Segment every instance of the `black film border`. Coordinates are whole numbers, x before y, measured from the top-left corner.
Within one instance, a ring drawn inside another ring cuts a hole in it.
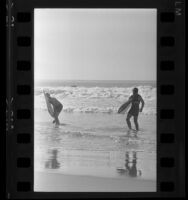
[[[86,198],[90,197],[94,198],[101,197],[115,198],[136,197],[183,197],[185,194],[185,111],[185,61],[185,10],[184,12],[185,4],[183,0],[177,1],[157,0],[153,1],[145,0],[141,1],[139,0],[93,1],[79,0],[75,1],[71,0],[67,1],[55,0],[52,1],[32,0],[27,1],[21,0],[11,1],[11,19],[15,19],[8,26],[11,30],[11,63],[10,74],[12,82],[11,89],[11,103],[9,107],[12,114],[10,115],[11,127],[9,127],[7,135],[8,143],[8,161],[7,197],[10,198],[70,198]],[[33,191],[34,181],[34,119],[34,29],[34,8],[132,8],[157,8],[157,192],[148,193],[143,192],[132,193],[128,192],[114,193],[46,193]]]

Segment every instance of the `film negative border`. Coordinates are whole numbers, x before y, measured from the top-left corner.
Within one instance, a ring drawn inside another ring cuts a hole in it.
[[[160,105],[160,110],[158,106],[158,130],[158,142],[160,142],[158,146],[158,174],[161,174],[162,179],[160,181],[159,185],[159,189],[162,193],[166,193],[170,192],[175,193],[181,190],[179,187],[183,185],[184,178],[182,173],[180,172],[182,168],[180,162],[182,163],[184,154],[179,149],[182,144],[183,147],[183,141],[184,137],[182,134],[182,141],[180,138],[181,136],[179,134],[180,130],[178,129],[180,122],[182,119],[180,110],[177,108],[178,102],[178,96],[185,89],[180,74],[181,74],[180,70],[182,70],[181,56],[177,53],[177,49],[180,49],[180,40],[179,35],[177,32],[177,26],[183,25],[183,24],[179,17],[181,14],[176,10],[179,10],[178,3],[174,1],[175,5],[174,11],[170,9],[168,10],[161,11],[158,29],[159,38],[158,55],[158,74],[158,95],[157,100]],[[172,176],[178,172],[180,176]],[[184,89],[180,93],[180,88]],[[184,127],[181,131],[185,131]]]
[[[87,1],[83,0],[73,1],[65,1],[55,0],[51,1],[33,0],[28,1],[18,0],[16,2],[12,1],[14,10],[11,12],[15,20],[11,35],[11,45],[14,50],[11,55],[12,60],[11,67],[11,75],[13,82],[11,87],[13,103],[12,105],[13,121],[13,129],[8,131],[9,149],[8,169],[7,198],[64,198],[73,197],[77,198],[94,197],[110,197],[114,198],[137,197],[183,197],[185,192],[184,187],[185,181],[184,177],[185,171],[184,164],[185,146],[184,142],[185,124],[184,118],[185,96],[183,92],[185,88],[184,37],[184,5],[185,1],[171,1],[159,0],[155,1],[143,0],[145,1],[134,0],[130,1],[126,0],[108,1]],[[34,176],[34,142],[34,122],[33,120],[34,114],[34,79],[33,81],[34,69],[33,53],[34,48],[33,37],[33,8],[41,8],[45,7],[52,8],[126,8],[157,8],[157,192],[151,193],[110,193],[45,193],[33,192]]]

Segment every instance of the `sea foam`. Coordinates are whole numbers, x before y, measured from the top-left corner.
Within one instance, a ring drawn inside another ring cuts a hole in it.
[[[70,113],[78,112],[85,113],[106,113],[110,114],[113,113],[117,113],[118,108],[126,101],[127,101],[132,92],[132,87],[122,88],[124,87],[74,87],[67,86],[63,87],[35,87],[35,109],[46,109],[46,106],[43,93],[43,90],[50,93],[50,94],[58,99],[63,105],[63,111]],[[145,102],[145,106],[142,113],[149,115],[156,114],[156,88],[151,86],[138,86],[139,93],[143,98]]]

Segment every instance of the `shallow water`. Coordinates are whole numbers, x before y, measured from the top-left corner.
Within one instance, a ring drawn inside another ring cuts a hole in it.
[[[130,177],[156,180],[156,116],[154,115],[150,116],[140,115],[139,121],[141,129],[138,133],[136,138],[135,133],[131,133],[129,137],[125,120],[125,115],[94,113],[90,114],[86,113],[61,113],[60,118],[62,125],[57,128],[52,124],[52,120],[46,111],[35,111],[35,171],[48,171],[65,174],[86,175],[104,177]]]

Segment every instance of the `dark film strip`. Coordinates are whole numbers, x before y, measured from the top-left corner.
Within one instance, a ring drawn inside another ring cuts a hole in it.
[[[32,73],[32,60],[31,62],[32,54],[32,25],[31,21],[32,13],[30,12],[25,12],[23,8],[18,8],[17,12],[15,12],[15,18],[16,28],[14,38],[17,48],[17,54],[15,60],[14,74],[16,74],[14,89],[14,95],[17,100],[15,103],[16,110],[15,111],[16,115],[15,126],[15,133],[16,155],[14,155],[15,167],[15,174],[13,183],[15,186],[14,192],[23,193],[27,194],[32,191],[32,182],[31,184],[32,176],[33,163],[32,156],[33,142],[32,127],[31,129],[32,123],[33,114],[32,107]],[[11,198],[12,194],[8,194],[9,198]],[[14,8],[16,9],[17,4]]]
[[[184,101],[181,105],[181,99],[185,98],[182,92],[184,88],[184,68],[185,66],[183,62],[184,54],[183,50],[184,38],[181,36],[184,31],[184,1],[177,5],[175,1],[164,1],[160,0],[152,1],[127,1],[109,1],[109,3],[102,1],[92,1],[89,3],[85,1],[73,1],[69,2],[65,1],[33,1],[27,2],[22,0],[18,0],[15,5],[14,10],[15,19],[14,40],[13,44],[15,53],[13,67],[12,67],[14,79],[13,94],[15,100],[14,104],[15,110],[14,132],[12,136],[12,140],[10,149],[11,153],[11,161],[9,171],[10,174],[8,183],[7,194],[8,198],[51,198],[84,197],[92,195],[92,197],[103,197],[107,196],[124,198],[125,197],[180,197],[184,196],[184,157],[184,119],[181,118],[184,108]],[[34,134],[33,108],[34,102],[34,81],[33,52],[34,46],[33,41],[33,30],[34,26],[33,17],[33,10],[35,7],[76,8],[114,7],[127,8],[157,8],[157,49],[157,141],[157,192],[151,193],[114,193],[110,194],[106,193],[91,193],[93,194],[75,193],[38,193],[33,191],[34,146],[33,142]],[[177,104],[180,107],[177,109]]]
[[[166,33],[166,29],[174,29],[175,23],[175,14],[172,12],[162,11],[160,14],[160,21],[159,42],[160,42],[159,47],[160,51],[158,51],[158,56],[163,55],[163,52],[166,52],[169,57],[171,51],[172,53],[175,47],[175,36],[171,33]],[[158,98],[159,102],[165,103],[164,102],[169,99],[173,99],[174,91],[174,81],[171,82],[171,84],[168,84],[168,79],[169,73],[165,73],[168,71],[174,74],[174,65],[175,61],[172,57],[170,61],[166,55],[166,60],[160,59],[160,71],[159,76],[164,73],[164,78],[161,80],[158,79],[159,83],[158,91],[159,93]],[[174,167],[174,160],[176,159],[169,151],[165,152],[161,151],[163,153],[158,156],[158,172],[165,171],[167,175],[168,172],[173,173]],[[159,117],[163,124],[169,123],[174,123],[175,110],[173,105],[168,107],[167,108],[168,104],[164,104],[161,109],[158,110]],[[174,185],[175,181],[172,177],[168,175],[163,177],[159,184],[160,186],[159,188],[162,193],[172,193],[176,189]],[[163,147],[168,150],[174,146],[172,143],[169,143],[167,136],[170,136],[165,133],[170,126],[166,125],[160,127],[160,131],[158,136],[158,138],[160,134],[161,143],[159,147],[162,150]],[[170,137],[174,137],[174,133],[172,133]],[[174,130],[174,127],[170,128]],[[159,98],[160,95],[160,100]]]

